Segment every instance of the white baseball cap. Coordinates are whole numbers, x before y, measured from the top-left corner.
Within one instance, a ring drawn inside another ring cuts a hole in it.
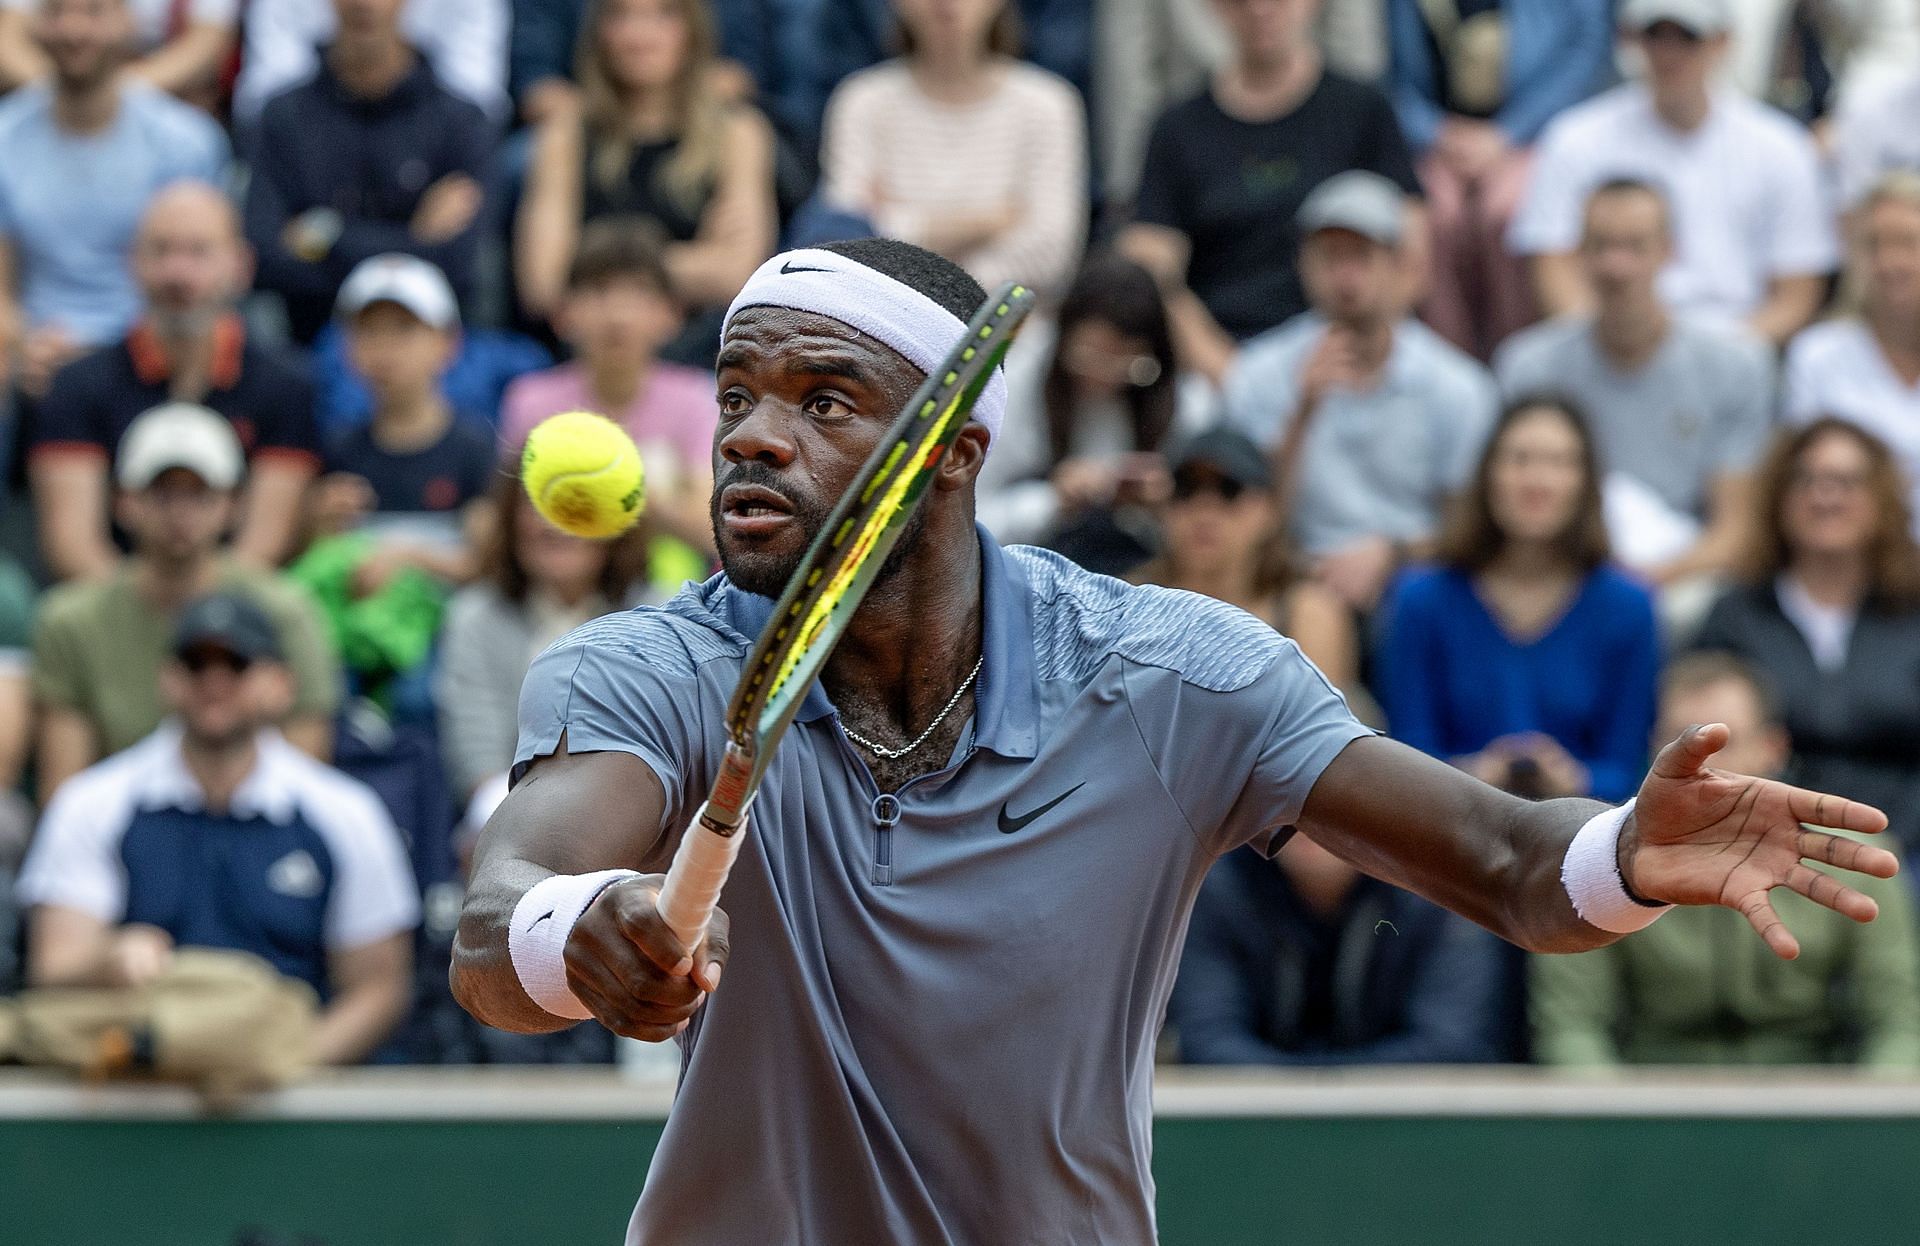
[[[389,302],[399,305],[433,328],[445,330],[458,329],[461,323],[457,297],[443,273],[434,263],[403,253],[389,253],[366,259],[354,268],[342,286],[336,302],[336,316],[349,319],[374,303]]]
[[[1404,237],[1407,197],[1398,185],[1381,175],[1363,170],[1348,170],[1325,181],[1309,194],[1295,218],[1302,236],[1326,230],[1341,230],[1354,233],[1386,247],[1397,247]]]
[[[1644,31],[1664,21],[1681,27],[1697,37],[1704,38],[1728,32],[1732,26],[1732,12],[1727,0],[1628,0],[1622,9],[1620,21],[1623,28],[1634,31]]]
[[[238,438],[227,419],[204,406],[179,401],[153,408],[136,417],[122,438],[117,455],[116,478],[121,489],[143,491],[168,470],[177,468],[191,471],[212,488],[225,491],[238,487],[245,469],[245,457]]]

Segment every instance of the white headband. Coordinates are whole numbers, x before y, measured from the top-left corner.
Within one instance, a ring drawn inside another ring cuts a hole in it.
[[[772,306],[824,316],[842,323],[892,348],[922,371],[931,374],[966,333],[966,323],[914,288],[843,256],[823,250],[803,249],[774,256],[753,273],[727,311],[726,325],[745,307]],[[972,410],[971,419],[987,427],[991,442],[998,440],[1006,412],[1008,391],[1003,369],[996,369]]]

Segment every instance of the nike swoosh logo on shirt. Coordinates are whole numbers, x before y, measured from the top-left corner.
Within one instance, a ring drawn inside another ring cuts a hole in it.
[[[1084,786],[1084,780],[1052,800],[1023,815],[1010,815],[1007,805],[1004,801],[998,813],[998,830],[1004,834],[1013,834],[1023,829],[1065,801]]]

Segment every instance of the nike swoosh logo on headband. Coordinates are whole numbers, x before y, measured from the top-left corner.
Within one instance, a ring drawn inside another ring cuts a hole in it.
[[[830,272],[835,271],[829,268],[793,265],[791,261],[785,261],[780,270],[781,275],[790,275],[803,272]]]

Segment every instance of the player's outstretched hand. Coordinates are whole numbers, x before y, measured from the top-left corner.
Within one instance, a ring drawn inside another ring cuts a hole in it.
[[[1712,769],[1707,762],[1729,739],[1726,725],[1694,726],[1659,752],[1621,839],[1618,864],[1631,891],[1648,900],[1693,905],[1721,905],[1739,911],[1774,952],[1786,960],[1798,956],[1799,943],[1774,911],[1769,890],[1783,885],[1861,923],[1877,915],[1876,901],[1805,863],[1810,860],[1884,879],[1898,872],[1897,858],[1886,850],[1812,828],[1827,827],[1874,834],[1886,828],[1887,816],[1872,807],[1776,782]]]
[[[645,875],[621,881],[605,890],[581,916],[571,931],[564,952],[569,987],[602,1024],[619,1035],[646,1041],[661,1041],[680,1033],[718,982],[729,951],[726,913],[716,910],[705,938],[697,949],[684,947],[656,910],[664,875]]]

